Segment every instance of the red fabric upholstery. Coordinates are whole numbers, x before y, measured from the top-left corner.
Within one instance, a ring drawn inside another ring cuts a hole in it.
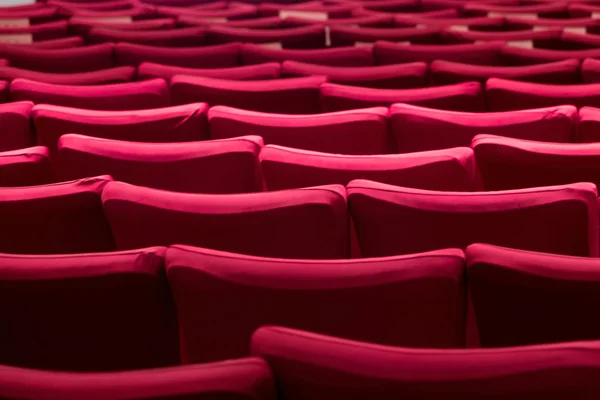
[[[366,257],[374,257],[398,254],[407,254],[449,247],[464,248],[473,243],[481,242],[528,250],[552,252],[559,254],[586,256],[599,256],[597,193],[596,185],[585,183],[496,192],[472,192],[468,193],[431,191],[407,188],[357,179],[348,185],[348,206],[355,224],[362,254]]]
[[[62,85],[46,83],[19,78],[12,81],[10,85],[11,96],[15,100],[27,100],[36,103],[46,103],[69,107],[79,107],[98,110],[122,110],[145,109],[164,107],[169,106],[169,98],[168,87],[164,79],[155,79],[143,81],[105,85]]]
[[[336,185],[276,192],[232,195],[217,195],[178,193],[140,187],[113,181],[102,193],[103,207],[109,221],[119,249],[128,249],[147,246],[145,243],[186,244],[245,254],[273,257],[321,259],[347,258],[349,254],[349,236],[345,188]]]
[[[158,189],[194,193],[213,193],[218,194],[255,192],[262,191],[262,181],[260,177],[258,155],[263,145],[261,137],[249,136],[224,140],[178,143],[141,143],[104,139],[78,135],[62,135],[58,143],[58,180],[66,180],[105,174],[112,176],[115,180]]]
[[[584,83],[600,83],[600,60],[592,59],[588,59],[583,60],[581,67],[581,76]]]
[[[58,49],[43,49],[26,46],[22,46],[0,45],[0,57],[5,58],[10,60],[11,66],[43,72],[66,73],[86,72],[113,67],[113,45],[108,43],[99,45]]]
[[[483,41],[485,42],[494,41],[506,41],[508,46],[512,46],[529,48],[544,43],[552,43],[557,41],[561,38],[562,32],[562,27],[551,27],[542,30],[526,29],[522,30],[494,31],[485,31],[469,30],[465,31],[449,30],[445,32],[445,36],[446,40],[470,43],[469,42]]]
[[[600,144],[569,144],[547,143],[485,135],[479,135],[474,138],[472,145],[475,152],[478,166],[486,190],[501,190],[566,184],[580,182],[590,182],[600,186]]]
[[[481,244],[475,244],[467,248],[467,277],[472,304],[477,323],[481,345],[487,347],[515,346],[519,345],[553,343],[577,340],[597,340],[600,336],[600,324],[588,311],[595,310],[600,303],[598,286],[600,286],[600,260],[592,258],[574,257],[517,250]]]
[[[476,44],[416,45],[414,44],[409,46],[390,42],[383,41],[375,43],[373,50],[377,64],[395,64],[419,61],[426,62],[430,62],[436,59],[482,65],[496,65],[500,63],[500,51],[505,42],[488,42],[480,44]]]
[[[123,42],[136,43],[157,46],[200,46],[204,44],[205,40],[205,29],[201,27],[193,27],[174,29],[150,30],[125,30],[95,27],[88,32],[88,40],[92,43],[115,42]]]
[[[390,107],[389,115],[391,132],[397,147],[397,152],[411,152],[455,147],[460,146],[469,146],[474,136],[482,132],[502,136],[549,142],[571,142],[575,140],[577,121],[577,109],[572,106],[563,106],[496,113],[469,113],[438,110],[405,104],[395,104]]]
[[[255,357],[208,364],[144,370],[108,373],[90,373],[50,372],[17,368],[5,366],[0,366],[0,396],[9,397],[44,398],[48,395],[70,400],[97,397],[113,397],[117,395],[123,398],[185,398],[200,400],[275,400],[275,390],[272,375],[268,366],[264,360]]]
[[[160,18],[137,20],[119,23],[114,21],[109,22],[105,22],[101,19],[99,21],[94,18],[76,16],[69,19],[69,29],[81,35],[87,35],[90,30],[94,28],[100,28],[126,30],[147,30],[174,29],[176,21],[172,18]]]
[[[304,26],[273,29],[263,29],[257,28],[253,29],[214,25],[210,26],[207,31],[207,42],[211,44],[216,44],[232,42],[265,43],[280,43],[282,48],[293,49],[308,49],[325,47],[325,31],[324,26],[317,24]]]
[[[304,76],[319,75],[326,76],[329,82],[358,86],[362,86],[380,88],[413,88],[428,86],[428,67],[426,63],[419,62],[403,64],[365,67],[352,67],[326,66],[293,61],[283,61],[281,68],[282,74],[290,76]]]
[[[581,342],[498,349],[440,350],[430,349],[412,349],[379,345],[342,339],[279,327],[262,327],[252,336],[251,353],[266,359],[277,378],[279,392],[287,400],[323,400],[335,398],[363,398],[388,400],[408,397],[430,400],[452,399],[477,400],[483,398],[508,398],[516,400],[557,400],[567,398],[591,399],[600,395],[600,350],[598,342]]]
[[[35,49],[65,49],[79,47],[84,45],[84,39],[79,36],[70,36],[63,38],[46,40],[35,42],[27,46],[28,48]],[[19,47],[19,44],[14,46]]]
[[[0,214],[2,218],[0,252],[20,254],[49,254],[93,252],[114,250],[114,243],[109,226],[103,212],[100,195],[104,187],[111,178],[104,176],[47,185],[0,189]]]
[[[67,36],[68,21],[53,21],[43,23],[35,24],[23,27],[0,27],[0,35],[7,36],[8,43],[10,43],[10,36],[17,35],[30,35],[33,42],[38,41],[62,38]]]
[[[476,189],[475,162],[472,149],[461,148],[406,154],[359,156],[354,156],[315,152],[270,145],[261,150],[260,160],[267,190],[278,190],[332,184],[346,185],[354,179],[369,179],[379,182],[416,188],[436,190],[469,191]]]
[[[48,149],[40,146],[22,149],[0,152],[0,186],[27,186],[47,184],[51,182],[52,176]]]
[[[292,16],[294,12],[305,12],[320,13],[328,19],[343,18],[347,18],[351,16],[353,10],[359,8],[360,6],[354,3],[345,3],[335,2],[327,3],[316,1],[309,1],[304,3],[290,4],[264,3],[259,5],[258,8],[261,15],[268,16],[278,15],[283,18],[289,15]],[[281,14],[286,13],[285,16]]]
[[[220,139],[240,136],[245,133],[249,133],[261,136],[266,144],[272,144],[285,146],[301,149],[346,154],[381,154],[389,152],[387,121],[387,109],[383,107],[310,115],[289,115],[261,113],[221,106],[215,106],[210,109],[208,115],[211,138]]]
[[[443,348],[464,346],[465,295],[464,268],[464,256],[460,250],[453,249],[412,255],[375,259],[321,261],[259,258],[185,246],[175,246],[168,249],[166,261],[168,278],[176,302],[182,341],[183,363],[194,363],[239,357],[249,354],[249,338],[254,330],[265,324],[271,323],[380,344]]]
[[[435,43],[439,42],[440,28],[412,28],[394,27],[390,28],[382,27],[371,27],[337,26],[335,25],[330,27],[331,46],[353,46],[357,43],[373,43],[379,40],[393,41],[398,42],[425,43]]]
[[[170,88],[171,92],[171,101],[175,104],[185,104],[196,101],[204,101],[211,105],[222,105],[257,111],[266,112],[296,114],[308,114],[320,112],[319,95],[319,88],[326,78],[321,76],[269,80],[241,81],[180,75],[171,78]]]
[[[469,29],[501,28],[505,23],[503,17],[468,17],[464,16],[460,17],[455,16],[451,17],[438,17],[432,18],[428,16],[422,16],[418,14],[397,14],[394,18],[397,25],[406,26],[411,26],[424,25],[430,27],[438,27],[445,28],[452,31],[459,31],[466,28]]]
[[[370,47],[350,47],[319,49],[310,50],[290,49],[276,49],[254,44],[243,44],[241,48],[241,60],[244,65],[276,61],[282,62],[287,60],[298,61],[322,65],[353,67],[364,66],[372,66],[374,62],[372,51]],[[402,60],[397,63],[402,63]]]
[[[178,362],[177,330],[176,319],[163,269],[165,248],[149,248],[125,252],[67,255],[30,256],[12,255],[0,255],[0,300],[5,306],[0,313],[0,323],[12,328],[0,331],[0,359],[3,364],[33,368],[74,371],[96,371],[133,369],[173,365]]]
[[[488,108],[492,111],[503,111],[556,106],[567,104],[573,105],[577,107],[589,106],[600,107],[600,84],[566,85],[558,85],[521,82],[495,78],[491,78],[487,81],[485,91]]]
[[[566,3],[559,1],[549,1],[540,3],[528,4],[508,5],[488,3],[467,2],[464,8],[465,11],[490,15],[490,13],[500,15],[507,15],[509,16],[513,14],[520,15],[527,14],[534,18],[538,16],[543,17],[549,17],[568,16]]]
[[[197,76],[213,78],[220,78],[225,77],[231,80],[245,80],[274,79],[279,78],[281,68],[280,64],[274,62],[245,66],[226,68],[190,68],[144,62],[138,66],[138,74],[141,79],[156,78],[170,79],[176,75],[180,75]]]
[[[0,126],[2,126],[2,132],[0,138],[0,150],[5,151],[25,148],[30,147],[35,145],[35,140],[32,132],[30,118],[33,106],[33,103],[27,101],[0,104]]]
[[[32,118],[38,138],[38,143],[49,148],[51,154],[55,154],[59,137],[67,133],[78,133],[90,136],[111,139],[154,143],[185,142],[202,140],[208,138],[208,129],[206,118],[208,107],[205,103],[194,103],[186,105],[169,107],[157,109],[130,111],[99,111],[56,106],[43,104],[35,106],[32,113]]]
[[[579,111],[579,120],[577,132],[578,134],[578,140],[585,143],[588,142],[600,142],[600,109],[591,107],[582,107]]]
[[[238,66],[238,62],[240,47],[239,43],[235,43],[213,46],[196,47],[174,48],[152,46],[130,43],[119,43],[115,45],[115,58],[118,65],[128,65],[137,66],[143,62],[154,62],[174,66],[178,66],[190,68],[221,68]]]
[[[520,66],[483,66],[439,60],[433,61],[430,65],[430,71],[433,82],[439,85],[449,84],[472,81],[479,81],[483,84],[489,78],[493,77],[541,83],[562,84],[574,84],[581,83],[580,70],[580,61],[576,59],[565,60],[532,65]]]
[[[22,78],[45,83],[69,85],[86,85],[129,82],[133,80],[136,75],[136,71],[134,67],[117,67],[95,71],[76,73],[50,73],[33,71],[25,69],[8,66],[2,66],[0,69],[0,79],[10,80]]]
[[[477,82],[466,82],[457,84],[438,87],[433,87],[409,89],[385,89],[367,88],[326,83],[321,86],[321,98],[323,110],[328,112],[379,106],[389,106],[394,103],[401,102],[448,110],[477,112],[485,110],[485,106],[481,84]]]
[[[600,58],[600,48],[592,48],[577,50],[559,50],[535,48],[534,49],[509,46],[507,46],[501,49],[501,57],[506,63],[515,65],[544,63],[574,58],[581,60],[587,58]]]
[[[231,2],[222,8],[199,9],[194,7],[185,7],[159,6],[155,9],[160,15],[179,16],[189,16],[197,18],[204,18],[208,20],[226,19],[250,19],[257,16],[258,12],[257,7],[253,5],[235,2]]]

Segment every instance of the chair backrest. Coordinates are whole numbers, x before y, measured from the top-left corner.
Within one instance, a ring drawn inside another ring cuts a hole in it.
[[[52,168],[50,162],[48,148],[41,146],[37,146],[23,149],[0,152],[0,187],[15,186],[30,186],[48,184],[52,182]]]
[[[242,64],[246,65],[253,64],[276,61],[282,62],[288,60],[298,61],[312,63],[322,65],[353,67],[356,66],[370,66],[374,65],[373,53],[371,47],[348,47],[306,50],[294,49],[277,49],[250,43],[242,44],[240,55]]]
[[[174,48],[128,43],[117,43],[114,47],[116,64],[121,65],[126,65],[137,66],[143,62],[150,62],[190,68],[219,68],[234,67],[239,65],[239,61],[240,43],[232,43],[213,46]]]
[[[35,138],[32,131],[30,118],[32,113],[33,103],[28,101],[16,102],[0,104],[0,126],[2,126],[2,134],[0,138],[0,150],[5,151],[26,148],[35,145]]]

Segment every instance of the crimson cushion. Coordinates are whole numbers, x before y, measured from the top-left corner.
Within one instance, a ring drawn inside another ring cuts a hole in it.
[[[24,367],[55,370],[82,371],[122,370],[173,365],[179,361],[176,318],[164,273],[164,248],[149,248],[124,252],[68,255],[29,256],[0,254],[0,300],[4,305],[0,314],[0,323],[7,328],[0,332],[0,363]]]
[[[348,47],[317,49],[279,49],[248,43],[242,45],[240,54],[242,63],[245,65],[276,61],[282,62],[288,60],[298,61],[322,65],[353,67],[360,66],[372,66],[374,62],[373,54],[371,48],[363,47]]]
[[[31,127],[30,117],[34,103],[27,101],[0,104],[0,126],[2,126],[2,133],[0,137],[0,150],[4,151],[11,150],[20,149],[33,146],[35,143],[35,139]]]
[[[443,248],[464,248],[473,243],[480,242],[528,250],[583,256],[595,256],[599,254],[597,191],[595,185],[588,183],[494,192],[452,192],[432,191],[395,186],[363,180],[354,180],[348,186],[348,206],[354,222],[362,254],[366,257],[375,257],[399,254],[407,254]]]
[[[210,109],[208,115],[211,138],[218,139],[241,136],[245,132],[261,136],[266,143],[291,147],[301,149],[346,154],[382,154],[388,151],[387,109],[382,107],[309,115],[272,114],[248,111],[222,106],[215,106]]]
[[[166,254],[167,274],[177,307],[181,333],[184,363],[194,363],[239,357],[249,354],[249,338],[254,330],[265,324],[275,323],[285,326],[381,344],[443,348],[464,346],[465,295],[464,290],[464,257],[461,250],[452,249],[412,255],[358,260],[297,260],[253,257],[186,246],[172,246]]]
[[[405,45],[391,42],[381,41],[375,43],[373,50],[377,64],[395,64],[419,61],[424,62],[430,62],[439,59],[450,61],[482,65],[497,65],[500,61],[500,51],[505,42],[490,42],[478,43],[434,45],[420,44]]]
[[[242,193],[262,191],[262,178],[260,177],[258,155],[262,146],[262,138],[254,136],[249,136],[232,139],[198,142],[174,143],[140,143],[98,138],[80,135],[68,134],[60,137],[56,162],[58,166],[58,180],[66,180],[105,174],[110,175],[116,180],[142,186],[174,191],[193,193]]]
[[[180,193],[140,187],[114,181],[103,191],[102,198],[104,210],[109,221],[119,249],[143,247],[150,243],[163,245],[186,244],[259,256],[294,258],[347,258],[349,254],[349,236],[345,189],[338,185],[264,193],[236,194],[225,195]]]
[[[190,68],[144,62],[138,66],[138,74],[140,78],[159,78],[170,79],[176,75],[183,75],[216,78],[226,77],[231,80],[258,80],[275,79],[280,77],[280,64],[275,62],[244,66],[225,68]]]
[[[49,152],[47,148],[39,146],[16,150],[0,152],[0,186],[23,186],[40,185],[50,183],[52,179],[52,171],[49,158]]]
[[[126,65],[137,66],[143,62],[151,62],[175,66],[191,68],[222,68],[238,66],[239,62],[240,43],[231,43],[222,45],[197,47],[173,48],[158,46],[153,46],[124,42],[122,43],[117,43],[114,48],[115,54],[115,60],[118,65]]]
[[[114,243],[110,228],[103,212],[100,194],[111,177],[101,176],[74,181],[45,185],[14,188],[10,187],[0,188],[0,213],[2,220],[1,230],[3,239],[0,243],[0,252],[20,254],[49,254],[95,252],[114,250]]]
[[[2,66],[0,69],[0,79],[11,80],[19,78],[23,78],[35,81],[54,84],[73,85],[88,85],[114,83],[120,83],[132,81],[136,75],[136,70],[132,67],[117,67],[95,71],[76,73],[52,73],[33,71],[10,66]]]

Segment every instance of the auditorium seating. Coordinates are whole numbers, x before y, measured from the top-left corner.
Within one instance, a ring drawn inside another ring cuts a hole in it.
[[[446,192],[407,188],[364,180],[354,180],[347,185],[349,211],[355,224],[362,257],[377,257],[420,252],[443,248],[464,248],[473,243],[480,242],[527,250],[542,251],[560,254],[597,257],[599,252],[598,229],[597,189],[592,183],[585,183],[496,192]]]
[[[254,64],[275,61],[283,62],[287,60],[304,62],[323,65],[353,67],[362,66],[372,66],[374,63],[374,57],[371,49],[367,47],[347,47],[320,49],[313,50],[293,49],[281,49],[263,46],[250,43],[242,44],[240,51],[241,61],[244,64]],[[394,64],[414,61],[416,60],[400,60],[396,62],[388,62]]]
[[[458,398],[470,400],[505,397],[522,400],[529,399],[594,398],[600,394],[599,342],[575,342],[535,346],[444,351],[436,349],[411,349],[360,342],[281,327],[267,326],[255,331],[251,343],[251,354],[265,358],[272,369],[284,398],[323,400],[333,398],[367,398],[390,399],[408,396],[415,398],[434,400],[446,398]]]
[[[174,143],[140,143],[98,138],[71,134],[60,136],[58,143],[57,163],[57,180],[65,181],[90,176],[109,175],[117,180],[137,185],[179,192],[198,193],[246,193],[262,191],[262,185],[259,169],[258,154],[262,147],[262,138],[254,136],[249,136],[231,139],[196,142]]]
[[[143,62],[150,62],[190,68],[221,68],[238,66],[238,55],[240,51],[240,43],[233,43],[213,46],[193,47],[170,47],[153,46],[125,42],[121,43],[117,43],[114,47],[115,62],[119,65],[128,65],[137,66]]]
[[[42,146],[37,146],[28,148],[16,150],[0,152],[0,187],[15,186],[31,186],[51,183],[52,179],[52,175],[48,149]]]
[[[353,156],[325,153],[268,145],[260,152],[260,162],[267,190],[278,190],[332,184],[346,185],[354,179],[369,179],[384,183],[424,189],[458,191],[467,191],[476,190],[477,184],[473,151],[468,148],[458,148],[426,152],[392,155]]]
[[[30,147],[35,145],[35,139],[31,133],[30,124],[30,120],[33,106],[33,103],[26,101],[16,102],[0,104],[0,126],[2,126],[2,131],[0,139],[0,147],[1,151],[15,150]]]
[[[249,338],[254,330],[265,324],[276,324],[380,344],[442,348],[463,347],[465,308],[463,253],[457,250],[440,250],[428,253],[377,259],[345,261],[336,260],[320,261],[269,259],[245,256],[185,246],[174,246],[169,249],[166,256],[167,274],[176,304],[181,332],[184,363],[194,363],[241,357],[249,354]]]
[[[234,80],[266,80],[279,78],[281,69],[280,64],[274,62],[245,66],[225,68],[189,68],[157,64],[148,62],[144,62],[139,65],[137,73],[140,78],[163,78],[167,80],[171,79],[174,75],[181,75],[196,76],[212,78],[219,78],[225,76],[229,79]],[[0,66],[0,74],[2,69]]]
[[[90,85],[114,83],[125,83],[133,80],[136,74],[136,69],[128,66],[110,68],[96,71],[76,73],[48,73],[28,70],[26,69],[8,66],[0,66],[0,78],[7,81],[23,78],[34,81],[53,84],[72,85]]]

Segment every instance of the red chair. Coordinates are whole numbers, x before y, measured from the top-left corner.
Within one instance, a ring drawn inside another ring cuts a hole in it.
[[[575,340],[595,340],[600,338],[600,328],[595,318],[591,318],[584,310],[591,310],[600,302],[597,298],[598,288],[600,281],[600,265],[598,259],[566,256],[517,250],[482,244],[477,244],[467,247],[467,277],[469,284],[469,291],[477,324],[481,345],[485,347],[497,347],[564,342]]]
[[[578,127],[577,132],[579,141],[586,143],[600,142],[600,137],[598,129],[600,128],[600,109],[591,107],[583,107],[579,110],[578,121]]]
[[[390,122],[390,130],[396,146],[396,152],[404,153],[464,146],[470,146],[472,139],[481,132],[486,132],[494,135],[539,141],[564,143],[575,142],[577,122],[577,109],[573,106],[561,106],[545,108],[493,113],[470,113],[439,110],[405,104],[393,104],[390,108],[389,118]]]
[[[354,46],[359,45],[372,44],[380,40],[396,42],[423,43],[438,43],[440,39],[441,28],[425,28],[383,27],[339,26],[335,25],[330,27],[331,46]]]
[[[124,252],[45,256],[1,255],[0,282],[0,301],[6,305],[0,315],[0,323],[12,328],[0,331],[0,361],[7,365],[50,370],[87,371],[117,371],[175,365],[179,361],[176,317],[164,273],[164,249],[155,247]],[[88,237],[91,232],[80,233]]]
[[[22,149],[0,152],[0,187],[15,186],[28,186],[48,184],[52,182],[52,171],[49,158],[49,152],[47,148],[39,146]]]
[[[117,65],[130,65],[135,67],[144,62],[149,62],[189,68],[221,68],[234,67],[239,65],[239,60],[240,45],[237,43],[211,46],[176,48],[162,47],[130,43],[119,43],[115,45],[115,58]]]
[[[37,104],[44,103],[69,107],[79,107],[97,110],[124,110],[145,109],[165,107],[169,106],[169,96],[167,83],[162,79],[155,79],[137,82],[133,82],[105,85],[61,85],[47,83],[18,78],[12,81],[10,85],[10,90],[12,98],[17,101],[26,100]]]
[[[0,252],[18,254],[66,254],[92,252],[111,251],[115,249],[112,235],[103,211],[100,196],[110,177],[104,176],[47,185],[0,189],[0,214],[2,218]]]
[[[190,68],[144,62],[138,66],[138,76],[144,79],[159,78],[170,79],[176,75],[181,75],[196,76],[212,78],[219,78],[226,77],[231,80],[263,80],[280,78],[281,65],[275,62],[245,66],[225,68]],[[0,72],[3,70],[0,66]]]
[[[222,25],[213,25],[208,28],[207,33],[207,43],[212,44],[217,44],[233,42],[241,42],[259,44],[266,44],[277,49],[306,49],[323,48],[326,44],[325,26],[318,24],[312,24],[303,26],[264,29],[258,28],[251,29],[234,27]]]
[[[263,144],[261,137],[249,136],[232,139],[198,142],[172,143],[149,143],[129,142],[69,134],[60,137],[56,162],[59,181],[106,174],[122,182],[159,189],[191,193],[212,193],[216,194],[262,192],[262,180],[260,176],[258,156]]]
[[[409,46],[396,43],[382,41],[375,43],[373,50],[377,64],[396,64],[419,61],[422,62],[431,62],[438,59],[457,62],[481,65],[496,65],[501,64],[500,52],[505,42],[490,42],[467,44],[448,44],[440,45],[414,44]]]
[[[431,191],[395,186],[357,179],[348,185],[348,206],[355,225],[362,256],[375,257],[420,252],[443,248],[464,248],[473,243],[486,243],[528,250],[550,252],[558,254],[596,257],[599,253],[597,191],[594,184],[585,183],[496,192],[453,192]]]
[[[255,257],[186,246],[172,246],[166,254],[167,275],[175,300],[181,331],[183,363],[193,363],[234,358],[249,353],[249,338],[256,329],[268,323],[272,323],[379,344],[442,348],[463,347],[466,303],[464,275],[464,256],[460,250],[453,249],[396,257],[353,260],[297,260]]]
[[[2,126],[2,134],[0,137],[0,151],[6,151],[27,148],[35,145],[35,140],[31,125],[30,118],[33,106],[33,103],[27,101],[0,104],[0,126]]]
[[[477,82],[467,82],[446,86],[409,89],[380,89],[349,86],[327,83],[321,84],[321,99],[323,111],[329,112],[379,106],[389,106],[394,103],[400,102],[448,110],[477,112],[485,110],[482,86]]]
[[[134,43],[157,46],[202,46],[205,42],[205,29],[201,27],[193,27],[174,29],[152,30],[123,30],[107,28],[94,27],[88,32],[87,37],[91,43],[118,42],[125,42]]]
[[[486,190],[503,190],[542,186],[559,185],[580,182],[590,182],[600,186],[600,144],[581,144],[547,143],[486,135],[478,135],[473,140],[472,147],[475,153],[478,167]]]
[[[323,65],[351,67],[368,66],[374,66],[373,51],[368,47],[351,47],[303,50],[299,49],[279,49],[248,43],[242,45],[240,54],[242,62],[245,65],[276,61],[283,62],[287,60],[297,61]],[[403,61],[397,62],[402,63]]]
[[[476,190],[477,185],[476,180],[475,161],[472,150],[468,148],[460,148],[407,154],[355,156],[316,152],[269,145],[260,152],[260,162],[267,190],[279,190],[333,184],[346,185],[354,179],[368,179],[388,184],[435,190],[466,191]]]
[[[43,104],[35,106],[32,112],[32,119],[38,139],[38,143],[49,148],[51,155],[55,155],[59,138],[66,133],[76,132],[89,136],[110,139],[152,143],[187,142],[208,139],[208,129],[206,118],[208,107],[205,103],[194,103],[185,105],[146,110],[126,111],[99,111],[56,106]]]
[[[222,105],[257,111],[265,112],[295,114],[309,114],[321,112],[319,100],[319,87],[326,81],[326,77],[318,76],[283,79],[244,81],[240,81],[192,76],[178,75],[171,79],[170,84],[171,100],[172,104],[185,104],[197,101],[204,101],[211,105]]]
[[[254,112],[222,106],[215,106],[210,109],[208,115],[211,138],[220,139],[242,136],[245,132],[251,132],[262,137],[265,143],[301,149],[344,154],[382,154],[390,152],[387,123],[387,109],[383,107],[328,113],[307,115],[273,114]]]
[[[72,85],[90,85],[116,83],[123,83],[131,81],[136,77],[136,71],[134,67],[117,67],[95,71],[76,73],[53,73],[33,71],[25,69],[9,66],[0,66],[0,79],[11,80],[22,78],[35,81],[53,84]]]
[[[269,367],[264,360],[255,357],[208,364],[144,370],[95,373],[54,372],[31,370],[5,366],[0,366],[0,396],[11,397],[44,398],[48,395],[68,399],[101,397],[138,398],[149,398],[158,396],[164,398],[188,397],[198,400],[206,400],[218,398],[224,400],[275,400],[274,382]]]
[[[367,398],[389,400],[409,396],[427,400],[452,399],[477,400],[483,398],[509,398],[517,400],[557,400],[565,398],[591,399],[600,395],[600,350],[598,342],[580,342],[498,349],[467,349],[447,350],[402,348],[348,340],[279,327],[263,327],[254,333],[251,344],[252,354],[264,358],[271,366],[277,379],[279,392],[286,398],[297,400],[309,399],[318,400],[337,398]]]
[[[102,196],[104,212],[109,221],[119,250],[145,247],[144,243],[185,244],[258,256],[312,259],[349,258],[349,236],[345,189],[338,185],[264,193],[224,195],[177,193],[158,190],[114,182],[103,191]]]
[[[284,61],[281,66],[282,75],[293,76],[310,76],[315,75],[326,76],[329,82],[358,86],[372,87],[377,88],[414,88],[427,86],[429,82],[428,77],[428,64],[420,62],[403,64],[363,67],[348,67],[319,65],[294,61]]]

